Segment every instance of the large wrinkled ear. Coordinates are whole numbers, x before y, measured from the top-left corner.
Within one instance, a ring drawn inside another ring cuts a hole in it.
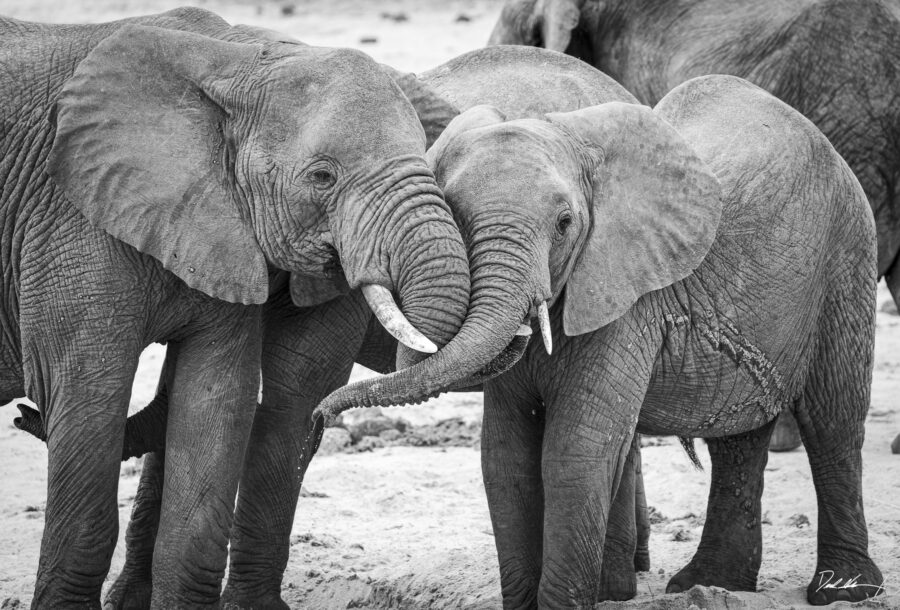
[[[484,105],[472,107],[453,119],[434,144],[426,153],[426,160],[433,171],[438,175],[440,166],[450,161],[445,154],[449,146],[459,134],[474,129],[503,122],[507,119],[499,110],[492,106]]]
[[[592,229],[565,287],[564,328],[567,335],[575,335],[593,331],[620,317],[644,294],[669,285],[689,275],[704,259],[716,235],[722,210],[721,186],[713,173],[674,128],[646,107],[616,102],[568,113],[547,115],[549,120],[562,128],[584,145],[592,187]]]
[[[126,26],[99,44],[80,64],[62,91],[57,106],[57,132],[49,160],[49,173],[71,201],[91,223],[156,259],[190,286],[219,299],[247,304],[264,302],[267,296],[267,266],[247,215],[236,205],[229,182],[231,171],[227,124],[230,112],[225,102],[259,59],[262,46],[230,43],[190,33],[143,26]]]
[[[381,68],[399,87],[415,109],[426,135],[426,148],[430,148],[453,119],[460,113],[459,109],[418,78],[415,74],[401,72],[389,66],[382,64]]]
[[[290,279],[290,291],[292,302],[299,307],[311,307],[319,305],[349,293],[350,289],[343,276],[331,279],[309,276],[292,273]]]

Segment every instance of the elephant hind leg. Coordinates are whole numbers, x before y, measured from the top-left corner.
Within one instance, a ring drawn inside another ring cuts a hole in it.
[[[771,421],[760,428],[741,435],[709,439],[708,444],[712,466],[712,478],[706,520],[698,549],[688,565],[671,578],[666,588],[667,594],[685,591],[695,585],[717,586],[730,590],[756,591],[756,580],[761,561],[761,499],[763,488],[763,477],[769,441],[775,422]]]
[[[817,556],[816,571],[807,589],[807,600],[814,605],[823,605],[842,600],[854,602],[882,593],[882,574],[868,555],[868,539],[862,499],[862,448],[865,418],[869,407],[874,331],[873,308],[870,303],[861,304],[858,312],[846,311],[859,298],[838,293],[831,307],[827,306],[822,315],[824,323],[802,399],[794,412],[810,463],[818,507]]]

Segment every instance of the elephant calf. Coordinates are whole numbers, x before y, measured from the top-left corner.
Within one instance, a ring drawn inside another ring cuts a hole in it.
[[[454,119],[426,155],[467,240],[492,253],[491,264],[523,275],[520,284],[540,312],[542,300],[550,304],[549,317],[539,315],[544,338],[556,335],[552,358],[534,341],[511,372],[486,383],[482,465],[498,552],[505,607],[586,607],[603,600],[634,595],[634,573],[609,573],[608,564],[630,564],[635,542],[607,536],[610,524],[628,523],[633,517],[634,432],[708,438],[712,467],[712,482],[704,534],[693,560],[670,580],[667,591],[677,592],[698,584],[754,591],[761,558],[760,502],[767,445],[777,415],[787,409],[795,414],[810,461],[819,506],[818,561],[806,595],[812,604],[864,599],[881,591],[882,575],[868,554],[861,484],[861,449],[872,374],[876,257],[874,222],[866,197],[846,163],[810,122],[768,93],[734,76],[707,76],[688,81],[667,94],[653,109],[615,102],[537,119],[509,120],[494,107],[474,107]],[[822,587],[821,578],[828,575],[852,586]],[[482,274],[478,261],[471,262],[472,277]]]

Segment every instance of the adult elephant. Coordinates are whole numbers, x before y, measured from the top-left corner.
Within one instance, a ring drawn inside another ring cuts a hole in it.
[[[40,405],[48,433],[48,498],[33,608],[96,607],[117,535],[118,463],[132,379],[141,349],[152,341],[168,341],[178,355],[170,370],[168,451],[159,534],[154,560],[153,603],[159,607],[217,605],[238,477],[256,403],[260,359],[260,304],[267,300],[274,268],[329,278],[339,263],[348,284],[379,295],[395,290],[415,330],[406,328],[417,346],[431,351],[449,341],[463,323],[469,293],[467,258],[458,230],[424,160],[425,138],[416,113],[399,88],[363,53],[258,40],[252,43],[210,12],[188,9],[107,24],[60,27],[0,18],[0,142],[0,229],[2,233],[0,291],[0,404],[24,393]]]
[[[294,293],[293,302],[284,285],[264,304],[263,356],[262,360],[263,396],[255,417],[252,437],[244,467],[231,543],[229,578],[222,599],[236,607],[286,608],[280,597],[282,576],[288,559],[290,533],[302,480],[313,451],[307,444],[311,411],[332,391],[347,382],[354,360],[382,373],[390,373],[407,362],[402,353],[397,358],[397,344],[373,318],[358,290],[339,297],[340,286],[295,275],[291,289],[309,283],[307,307],[296,307],[302,296]],[[552,110],[570,110],[608,101],[636,103],[635,99],[613,80],[576,59],[541,49],[498,47],[469,52],[418,77],[384,68],[400,85],[417,110],[429,139],[436,138],[461,110],[483,102],[502,106],[511,115],[534,118]],[[177,354],[168,353],[158,394],[150,406],[128,420],[123,457],[157,451],[146,457],[126,539],[126,563],[105,601],[112,608],[147,607],[153,576],[151,567],[162,486],[167,408],[171,370]],[[465,234],[473,249],[471,261],[482,269],[473,285],[473,301],[466,324],[475,319],[487,324],[500,311],[515,325],[525,315],[538,315],[545,292],[503,274],[504,268],[516,268],[486,243],[480,245],[481,226]],[[638,523],[641,527],[637,549],[623,547],[615,553],[619,558],[630,552],[639,569],[648,569],[647,539],[649,532],[642,492],[638,494]],[[41,437],[41,422],[37,414],[25,409],[18,424]],[[624,542],[634,544],[635,516],[621,522]],[[483,227],[485,237],[496,245],[495,231],[502,231],[503,225]],[[491,356],[503,345],[504,340],[486,343]],[[631,558],[624,566],[613,566],[613,572],[632,572]],[[505,311],[512,298],[518,299],[520,310]],[[458,382],[465,386],[481,381],[476,377]]]
[[[900,88],[900,5],[873,0],[804,0],[799,2],[723,0],[691,0],[680,2],[658,0],[507,0],[488,44],[534,45],[574,55],[610,75],[646,104],[653,105],[678,84],[696,76],[720,73],[743,77],[773,94],[808,117],[827,137],[858,177],[875,215],[878,239],[877,276],[884,277],[895,301],[900,305],[900,266],[896,265],[900,248]],[[795,423],[783,417],[771,441],[774,450],[787,450],[800,445]]]

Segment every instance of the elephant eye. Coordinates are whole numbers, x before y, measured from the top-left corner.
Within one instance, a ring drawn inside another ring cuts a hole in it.
[[[320,168],[312,171],[309,175],[312,182],[316,188],[325,189],[329,188],[334,185],[336,179],[333,173],[325,169]]]
[[[565,235],[573,221],[572,213],[568,210],[564,210],[557,215],[556,228],[557,234],[561,237]]]

